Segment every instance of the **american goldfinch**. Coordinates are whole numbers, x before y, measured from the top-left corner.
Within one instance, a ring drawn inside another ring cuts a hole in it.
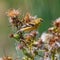
[[[43,20],[40,18],[36,18],[38,19],[33,20],[27,24],[26,24],[24,28],[23,26],[20,30],[20,31],[24,31],[28,32],[34,30],[36,30]]]

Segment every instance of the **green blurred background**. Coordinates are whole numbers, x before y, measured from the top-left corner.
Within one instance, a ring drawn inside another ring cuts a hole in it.
[[[44,21],[41,26],[40,28],[39,26],[39,31],[40,35],[43,31],[46,31],[49,26],[51,26],[53,20],[54,20],[59,17],[60,17],[60,0],[0,0],[0,57],[6,54],[7,55],[14,57],[18,55],[15,54],[17,54],[15,48],[15,41],[14,40],[9,38],[9,35],[12,31],[11,27],[8,26],[10,25],[8,19],[8,18],[5,13],[6,12],[11,8],[17,9],[21,9],[23,13],[28,12],[30,12],[33,16],[36,15],[38,16],[36,17],[40,17],[44,19]]]

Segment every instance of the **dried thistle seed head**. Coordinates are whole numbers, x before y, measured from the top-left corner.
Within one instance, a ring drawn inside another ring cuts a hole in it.
[[[49,34],[50,33],[54,33],[54,27],[52,27],[48,29]]]
[[[31,40],[31,35],[26,35],[26,37],[25,37],[27,42]]]
[[[12,38],[15,36],[12,34],[10,34],[9,37]]]
[[[60,40],[60,33],[57,35]]]
[[[54,36],[51,40],[50,38],[49,45],[53,46],[51,45],[55,44],[56,41],[58,41],[58,37]]]
[[[39,38],[38,42],[39,44],[43,44],[43,42],[41,38]]]
[[[39,34],[38,33],[37,31],[33,31],[29,34],[33,37],[35,37]]]
[[[53,34],[46,33],[44,32],[41,36],[42,43],[43,41],[44,43],[47,42],[45,43],[49,42],[49,41],[53,36]]]
[[[12,57],[8,57],[8,60],[12,60]]]
[[[14,9],[12,9],[7,12],[7,16],[12,17],[10,18],[17,17],[19,15],[19,11]]]
[[[18,44],[17,48],[19,49],[23,49],[24,46],[22,44]]]
[[[60,27],[51,27],[53,28],[49,28],[48,31],[49,32],[55,35],[58,35],[60,32]]]
[[[27,12],[24,18],[24,22],[26,23],[29,23],[30,21],[30,14],[28,13]]]
[[[3,60],[13,60],[12,57],[7,56],[6,58],[4,55]]]
[[[43,42],[40,38],[38,41],[37,47],[40,48],[42,46]]]
[[[33,47],[34,46],[38,48],[40,48],[41,47],[43,43],[41,39],[39,39],[39,40],[33,43]]]
[[[37,17],[35,16],[31,16],[30,13],[26,13],[25,18],[24,16],[24,21],[25,23],[29,23],[31,20],[35,20]]]
[[[54,37],[55,41],[58,41],[59,40],[58,36],[56,36]]]
[[[50,40],[49,43],[50,47],[51,46],[55,43],[55,40]]]
[[[56,21],[53,22],[53,25],[57,27],[60,27],[60,16],[57,20],[56,18]]]

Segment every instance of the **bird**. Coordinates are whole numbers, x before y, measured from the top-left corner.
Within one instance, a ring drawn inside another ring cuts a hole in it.
[[[42,18],[38,18],[34,20],[30,20],[32,21],[22,26],[22,29],[21,27],[20,31],[29,32],[33,30],[36,30],[39,26],[43,20]]]

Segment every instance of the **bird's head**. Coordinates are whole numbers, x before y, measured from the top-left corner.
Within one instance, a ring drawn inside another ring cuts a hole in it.
[[[43,19],[41,18],[39,18],[35,20],[36,25],[37,24],[41,24],[39,23],[43,22]]]

